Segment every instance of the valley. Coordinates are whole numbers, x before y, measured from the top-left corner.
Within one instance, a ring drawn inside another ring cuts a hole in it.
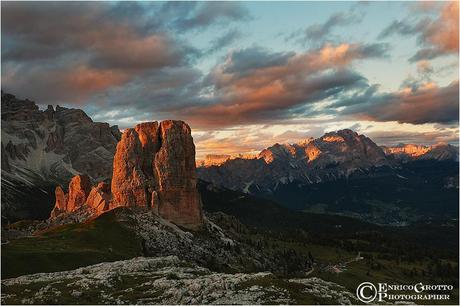
[[[457,284],[458,259],[458,221],[447,224],[433,222],[401,227],[381,226],[340,216],[293,212],[273,202],[234,191],[212,188],[206,184],[199,185],[207,218],[206,227],[198,232],[181,229],[146,213],[117,208],[85,223],[60,226],[48,230],[36,232],[33,236],[10,240],[8,244],[2,246],[2,278],[41,272],[51,272],[78,269],[64,279],[46,280],[47,274],[37,275],[33,281],[26,281],[26,277],[3,282],[4,301],[14,302],[17,290],[31,289],[29,299],[36,302],[72,303],[82,298],[90,303],[155,301],[155,295],[162,301],[180,303],[194,299],[219,304],[230,298],[253,303],[262,303],[277,300],[292,303],[358,303],[353,299],[356,286],[364,281],[407,283],[436,281]],[[144,260],[162,260],[163,256],[174,256],[189,268],[185,271],[176,264],[152,270],[155,276],[142,276],[144,272],[133,271],[116,273],[98,285],[101,296],[76,284],[87,283],[82,279],[99,279],[88,265],[127,259],[126,264]],[[193,287],[209,283],[208,277],[229,286],[224,293],[207,296],[203,291],[188,289],[181,294],[164,288],[176,288],[178,281]],[[161,284],[162,291],[154,291],[155,285],[148,291],[142,290],[148,284]],[[61,287],[76,281],[73,295]],[[458,300],[458,291],[454,291],[452,299]],[[145,259],[130,259],[145,255]],[[36,296],[39,288],[43,294]],[[361,260],[353,261],[360,254]],[[311,291],[311,285],[318,290]]]

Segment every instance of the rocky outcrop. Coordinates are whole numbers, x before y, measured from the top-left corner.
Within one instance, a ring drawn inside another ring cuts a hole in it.
[[[205,156],[204,160],[201,160],[197,161],[197,166],[202,167],[219,166],[226,162],[227,160],[231,159],[231,155],[221,154],[209,154]]]
[[[91,183],[89,177],[86,175],[77,175],[72,178],[69,184],[69,189],[66,208],[67,211],[71,212],[81,207],[86,201],[91,189]]]
[[[110,209],[111,199],[110,185],[104,182],[101,182],[96,186],[92,188],[86,200],[85,204],[92,209],[97,213],[101,213]]]
[[[52,212],[51,213],[51,217],[55,217],[64,212],[67,211],[67,194],[65,194],[61,186],[57,186],[55,190],[55,206]]]
[[[199,167],[205,167],[220,166],[229,160],[240,159],[256,159],[258,158],[258,154],[254,154],[251,153],[247,154],[238,154],[234,155],[218,154],[210,154],[206,155],[204,159],[196,160],[196,166]]]
[[[202,224],[202,215],[200,198],[196,188],[195,149],[191,135],[190,127],[182,121],[167,120],[160,123],[152,122],[139,124],[133,129],[127,129],[118,145],[114,160],[113,176],[111,187],[114,206],[121,206],[150,208],[166,219],[184,227],[197,228]]]
[[[91,183],[89,177],[86,175],[75,175],[71,180],[68,187],[68,192],[69,193],[65,194],[61,186],[57,186],[55,192],[55,197],[56,199],[55,206],[51,214],[52,217],[55,217],[62,213],[66,213],[75,211],[82,207],[85,203],[91,190]]]
[[[127,129],[118,143],[113,165],[113,175],[111,184],[101,183],[91,189],[89,176],[79,175],[73,177],[69,185],[69,192],[66,196],[59,186],[56,190],[56,204],[52,214],[53,218],[63,212],[72,212],[78,210],[82,207],[96,214],[120,206],[150,209],[158,215],[176,224],[192,229],[198,229],[202,223],[202,217],[201,200],[196,186],[195,149],[189,125],[181,121],[168,120],[160,123],[156,122],[151,122],[139,124],[132,129]]]
[[[150,183],[142,170],[145,157],[138,132],[134,129],[127,129],[123,134],[121,139],[117,146],[113,167],[113,176],[111,185],[111,189],[113,193],[113,201],[120,204],[122,206],[131,206],[146,207],[150,205],[147,194]]]
[[[73,176],[80,173],[88,175],[92,181],[104,181],[112,176],[113,158],[121,133],[116,126],[110,126],[106,123],[94,122],[81,110],[49,105],[45,110],[40,110],[37,104],[27,99],[23,100],[2,91],[1,98],[1,116],[2,198],[2,218],[12,221],[27,219],[46,218],[52,208],[53,199],[52,195],[56,185],[66,186]]]
[[[195,148],[190,128],[187,124],[181,121],[176,121],[168,120],[161,122],[159,130],[160,142],[161,146],[155,156],[154,161],[154,173],[156,174],[157,184],[152,187],[158,186],[157,192],[158,196],[158,214],[162,217],[175,223],[183,226],[193,228],[201,225],[202,219],[201,200],[196,186],[197,182],[195,160]]]

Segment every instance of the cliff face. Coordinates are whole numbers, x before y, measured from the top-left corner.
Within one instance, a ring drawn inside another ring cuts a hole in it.
[[[153,208],[158,200],[158,214],[166,219],[188,227],[195,227],[202,223],[202,219],[201,200],[196,185],[197,182],[195,160],[195,148],[191,134],[190,126],[181,121],[173,121],[170,120],[161,122],[160,127],[160,141],[161,145],[154,159],[154,167],[153,171],[156,175],[157,182],[158,190],[157,194],[153,190],[152,197]]]
[[[34,102],[27,100],[21,100],[12,95],[2,92],[2,108],[1,112],[2,128],[1,152],[2,156],[2,170],[14,175],[13,169],[27,169],[47,179],[62,182],[68,182],[72,176],[78,173],[85,173],[93,180],[103,180],[111,177],[113,158],[120,133],[116,126],[111,126],[106,123],[94,122],[80,109],[70,109],[58,106],[54,109],[51,105],[44,111],[40,110]]]
[[[127,129],[118,145],[114,160],[112,187],[113,201],[115,206],[126,206],[149,207],[166,219],[187,227],[195,227],[202,223],[202,216],[200,199],[196,186],[195,149],[189,126],[181,121],[166,120],[160,123],[154,122],[138,124],[134,129]]]
[[[112,174],[113,158],[116,149],[116,145],[121,136],[117,126],[111,126],[106,123],[94,122],[81,110],[49,106],[44,110],[40,110],[36,103],[27,99],[21,100],[10,94],[2,92],[1,97],[1,117],[2,197],[2,218],[13,221],[24,219],[40,219],[47,218],[52,208],[54,189],[57,184],[67,185],[73,176],[80,174],[87,174],[92,181],[101,181],[110,178]]]
[[[174,223],[192,229],[198,229],[202,223],[202,217],[201,200],[196,186],[195,149],[190,128],[187,124],[181,121],[166,120],[160,123],[156,122],[151,122],[139,124],[135,128],[126,130],[118,144],[114,159],[111,186],[104,183],[92,188],[86,181],[87,177],[79,175],[74,177],[69,185],[69,192],[66,196],[59,186],[56,190],[56,204],[52,216],[77,211],[81,206],[95,213],[100,213],[109,209],[120,206],[135,207],[152,210],[161,217]]]

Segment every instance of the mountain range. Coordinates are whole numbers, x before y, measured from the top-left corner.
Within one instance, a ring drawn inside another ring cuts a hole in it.
[[[66,186],[74,175],[87,174],[92,185],[102,182],[110,183],[116,147],[122,135],[117,126],[111,126],[107,123],[95,122],[82,110],[49,105],[46,110],[42,110],[32,101],[19,99],[12,95],[2,92],[2,136],[1,143],[2,165],[2,216],[12,220],[28,218],[47,218],[54,204],[54,190],[57,185]],[[319,138],[308,138],[296,144],[276,144],[263,150],[257,155],[210,155],[203,161],[197,161],[197,175],[199,179],[221,187],[276,199],[290,208],[305,209],[292,194],[311,185],[321,189],[326,183],[340,183],[344,180],[381,177],[400,178],[402,168],[407,168],[407,164],[420,161],[458,162],[458,147],[447,144],[428,146],[409,144],[402,144],[392,147],[380,147],[369,138],[350,129],[327,133]],[[458,189],[458,178],[450,172],[441,178],[441,186],[452,186]],[[297,191],[285,193],[293,188]]]
[[[447,144],[439,144],[431,146],[408,144],[403,144],[393,147],[380,147],[369,138],[348,129],[330,132],[316,139],[311,138],[294,144],[276,144],[260,152],[257,156],[248,158],[240,157],[233,158],[220,155],[214,159],[209,155],[197,170],[200,178],[206,181],[235,190],[242,190],[248,192],[272,192],[281,184],[287,184],[295,181],[302,184],[311,184],[332,181],[358,174],[382,167],[397,168],[403,163],[418,160],[458,161],[458,147]]]

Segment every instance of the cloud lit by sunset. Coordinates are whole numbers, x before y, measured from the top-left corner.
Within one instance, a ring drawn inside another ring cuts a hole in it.
[[[2,89],[19,97],[33,99],[43,107],[49,104],[81,108],[95,120],[116,124],[123,128],[132,127],[136,122],[169,119],[182,119],[191,125],[199,159],[207,154],[224,154],[255,153],[275,143],[290,143],[338,129],[349,128],[373,138],[378,144],[389,145],[405,142],[427,144],[442,142],[456,143],[458,138],[459,97],[458,68],[458,2],[419,3],[415,2],[289,2],[285,3],[243,2],[108,2],[58,3],[2,2]]]

